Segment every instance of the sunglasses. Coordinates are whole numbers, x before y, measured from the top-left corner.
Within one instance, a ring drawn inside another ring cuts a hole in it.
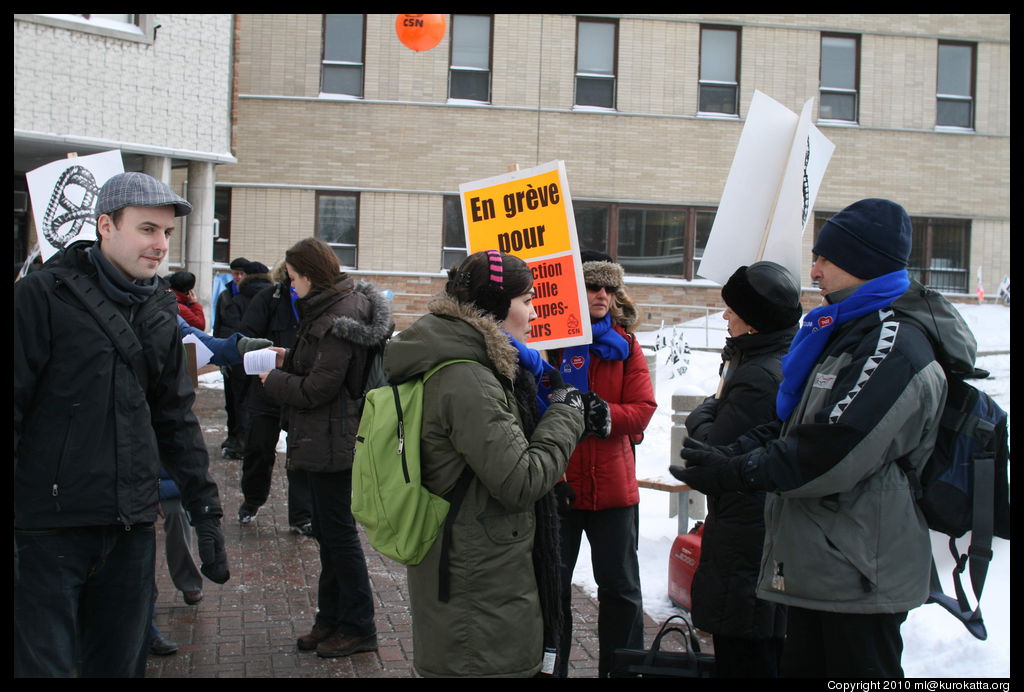
[[[618,286],[611,286],[596,284],[587,283],[586,287],[588,291],[597,292],[604,288],[607,293],[612,294],[618,290]]]

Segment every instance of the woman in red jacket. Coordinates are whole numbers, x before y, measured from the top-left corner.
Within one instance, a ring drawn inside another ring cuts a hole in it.
[[[640,346],[631,333],[637,318],[636,308],[624,291],[622,267],[605,254],[586,250],[581,254],[594,339],[592,344],[549,353],[552,363],[559,364],[564,380],[584,392],[588,430],[603,430],[601,436],[589,436],[579,443],[570,459],[565,476],[575,497],[562,518],[563,610],[566,624],[559,654],[561,676],[567,676],[571,633],[571,580],[584,531],[590,544],[593,569],[598,588],[599,677],[609,676],[614,649],[643,647],[643,607],[637,554],[639,490],[636,479],[633,445],[639,441],[656,408],[651,378]]]

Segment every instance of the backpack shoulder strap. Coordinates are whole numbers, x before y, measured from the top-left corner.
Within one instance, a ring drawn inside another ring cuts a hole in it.
[[[438,598],[440,602],[447,603],[450,599],[450,580],[448,567],[450,559],[450,549],[454,522],[463,500],[466,495],[474,474],[467,463],[453,488],[444,498],[449,502],[449,510],[445,518],[443,526],[441,553],[438,564]],[[436,372],[449,365],[461,362],[478,362],[468,359],[454,359],[438,364],[423,374],[424,383]]]
[[[132,367],[143,390],[148,389],[148,374],[143,349],[132,326],[120,311],[103,294],[99,287],[77,272],[71,271],[61,271],[57,274],[102,328],[122,358]]]

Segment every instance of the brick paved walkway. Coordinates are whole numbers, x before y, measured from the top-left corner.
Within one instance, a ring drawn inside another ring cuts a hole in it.
[[[314,620],[319,559],[315,540],[289,533],[283,467],[283,454],[279,454],[270,499],[252,523],[243,527],[236,519],[241,497],[239,486],[241,461],[222,459],[218,447],[227,434],[222,390],[199,387],[196,409],[210,452],[212,475],[218,483],[225,513],[223,524],[232,577],[224,586],[204,580],[204,601],[189,607],[172,584],[164,561],[162,532],[158,534],[157,580],[159,592],[156,621],[163,635],[179,644],[178,654],[165,657],[149,656],[146,677],[417,677],[412,667],[412,636],[404,567],[376,553],[364,540],[364,549],[375,596],[379,651],[335,659],[321,659],[312,652],[298,652],[295,639],[308,631]],[[574,644],[569,662],[572,678],[597,675],[597,603],[576,587],[574,599]],[[655,623],[645,616],[648,644],[657,630]]]

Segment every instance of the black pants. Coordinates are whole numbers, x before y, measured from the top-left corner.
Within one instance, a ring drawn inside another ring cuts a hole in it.
[[[908,616],[906,612],[891,614],[851,614],[816,611],[788,606],[787,637],[783,653],[781,673],[783,677],[856,678],[903,678],[901,663],[903,643],[899,628]]]
[[[143,524],[130,527],[114,526],[32,530],[14,530],[14,676],[19,677],[144,677],[155,582],[154,578],[156,545],[154,525]]]
[[[779,676],[780,662],[782,654],[784,639],[780,637],[776,638],[750,638],[713,635],[716,670],[716,677],[743,678],[774,678]]]
[[[315,623],[335,628],[346,635],[365,636],[375,634],[374,599],[356,522],[351,512],[352,471],[322,473],[308,472],[309,482],[313,504],[313,529],[320,548],[321,572],[318,583],[318,610]]]
[[[225,408],[227,415],[227,422],[228,436],[235,439],[239,446],[243,445],[248,422],[248,412],[246,406],[246,399],[249,389],[251,376],[246,375],[242,364],[221,368],[224,383],[225,401]]]
[[[572,635],[571,582],[583,532],[590,542],[593,571],[598,590],[599,677],[607,677],[611,669],[612,658],[615,648],[643,648],[643,606],[637,552],[638,542],[638,505],[596,511],[574,510],[562,519],[561,525],[563,570],[562,579],[563,634],[558,663],[560,676],[567,677]]]
[[[266,406],[264,401],[258,399],[258,395],[262,394],[262,385],[257,382],[251,386],[250,401],[257,401],[260,405],[248,407],[248,430],[246,434],[242,466],[241,487],[245,504],[258,508],[265,504],[269,496],[276,457],[276,448],[280,434],[280,414],[278,409]],[[306,473],[287,469],[288,495],[288,521],[290,526],[298,526],[310,522],[312,514],[310,492]]]

